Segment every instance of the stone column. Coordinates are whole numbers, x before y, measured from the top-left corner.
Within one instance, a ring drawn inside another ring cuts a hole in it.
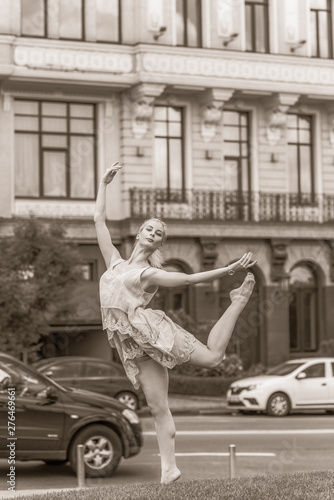
[[[196,321],[206,322],[217,321],[219,316],[219,282],[217,279],[217,283],[211,282],[200,283],[194,287],[195,293],[195,316]],[[200,242],[202,251],[202,263],[201,261],[203,271],[214,269],[216,266],[216,262],[218,255],[218,246],[219,240],[216,238],[200,238]]]
[[[272,252],[271,259],[271,277],[273,285],[264,288],[264,296],[266,315],[266,354],[267,358],[266,362],[268,366],[273,366],[289,359],[290,354],[289,317],[289,297],[288,290],[284,290],[283,284],[288,278],[285,272],[285,264],[287,257],[287,251],[289,240],[277,238],[270,239]]]
[[[1,171],[0,196],[0,211],[1,217],[8,218],[12,216],[14,201],[14,173],[15,169],[14,156],[14,99],[8,94],[3,92],[0,102],[0,159]]]
[[[265,346],[266,358],[265,362],[268,367],[274,366],[289,359],[290,355],[289,334],[289,305],[288,294],[283,291],[277,286],[268,286],[263,289],[264,298],[266,305],[266,333]]]

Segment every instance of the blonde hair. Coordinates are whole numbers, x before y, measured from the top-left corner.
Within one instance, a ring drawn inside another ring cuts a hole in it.
[[[148,259],[149,264],[153,267],[158,268],[162,268],[162,267],[164,263],[164,258],[162,252],[158,249],[156,249],[150,256]],[[144,222],[139,229],[138,234],[141,232],[149,221],[156,221],[160,223],[162,225],[163,229],[162,244],[164,244],[167,239],[167,226],[161,219],[154,217],[153,217],[144,221]],[[134,246],[138,243],[136,239]]]

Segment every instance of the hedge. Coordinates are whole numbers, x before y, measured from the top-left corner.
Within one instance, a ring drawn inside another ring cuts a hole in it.
[[[236,377],[232,378],[220,377],[199,377],[180,375],[170,375],[169,384],[169,394],[176,394],[198,395],[207,396],[225,396],[229,385],[237,379]]]

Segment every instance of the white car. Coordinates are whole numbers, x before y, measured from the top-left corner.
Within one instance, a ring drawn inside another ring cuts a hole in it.
[[[256,411],[265,412],[273,416],[285,416],[294,410],[324,409],[333,412],[334,408],[334,358],[326,357],[322,358],[306,358],[287,361],[269,370],[266,374],[237,380],[231,384],[227,392],[227,407],[232,410],[245,411]]]

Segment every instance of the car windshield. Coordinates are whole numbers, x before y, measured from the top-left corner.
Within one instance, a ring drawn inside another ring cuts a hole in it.
[[[295,362],[297,363],[284,363],[277,366],[269,370],[266,374],[267,375],[282,376],[287,375],[291,373],[298,368],[304,364],[305,363],[299,363]]]
[[[51,385],[56,387],[62,391],[66,393],[66,389],[44,375],[23,363],[17,360],[9,359],[0,359],[0,368],[6,372],[11,375],[11,383],[18,387],[25,387],[25,394],[36,394],[46,386]],[[29,391],[26,389],[29,388]]]

